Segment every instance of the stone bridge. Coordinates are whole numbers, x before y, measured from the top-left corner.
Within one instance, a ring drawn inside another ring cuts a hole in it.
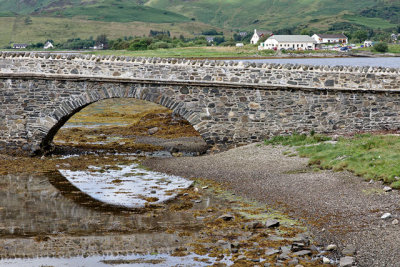
[[[261,140],[270,135],[294,132],[346,133],[359,131],[396,130],[400,129],[400,69],[336,66],[338,67],[246,63],[200,60],[119,57],[113,56],[76,55],[0,52],[0,153],[25,154],[40,153],[47,149],[57,131],[73,115],[91,103],[108,98],[134,98],[147,100],[169,108],[187,120],[198,131],[208,144],[242,144]]]

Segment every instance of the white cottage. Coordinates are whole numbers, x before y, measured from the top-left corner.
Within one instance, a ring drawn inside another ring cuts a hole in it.
[[[44,46],[44,49],[50,49],[54,48],[53,44],[49,41],[47,41]]]
[[[311,37],[319,44],[347,44],[348,42],[348,37],[343,34],[315,34]]]
[[[265,41],[258,46],[258,50],[272,49],[273,50],[283,50],[281,49],[290,50],[315,50],[316,42],[314,39],[307,35],[274,35],[270,37]]]
[[[251,44],[257,44],[262,37],[267,36],[271,36],[272,34],[272,32],[270,31],[257,31],[255,28],[254,33],[250,41]]]

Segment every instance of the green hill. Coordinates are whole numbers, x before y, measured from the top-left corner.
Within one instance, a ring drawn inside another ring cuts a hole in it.
[[[186,36],[194,36],[205,30],[213,28],[226,33],[235,30],[241,30],[266,29],[284,32],[289,29],[297,33],[304,29],[308,29],[320,32],[329,31],[354,31],[358,29],[365,29],[390,32],[400,27],[400,0],[0,0],[0,46],[15,42],[31,42],[49,39],[60,41],[70,38],[94,36],[105,34],[112,38],[136,35],[148,35],[150,29],[157,30],[168,30],[175,36],[182,34]]]
[[[387,28],[394,27],[397,25],[394,19],[398,14],[393,12],[385,12],[386,17],[381,14],[384,12],[373,13],[370,9],[387,7],[392,6],[400,6],[399,0],[286,0],[249,0],[245,1],[239,0],[148,0],[145,5],[149,6],[172,11],[189,17],[193,17],[201,21],[220,27],[234,29],[245,29],[250,30],[256,28],[278,29],[301,26],[306,27],[314,27],[318,29],[327,29],[331,24],[343,21],[348,22],[356,23],[353,17],[351,21],[348,16],[358,16],[360,17],[377,18],[371,22],[372,29],[377,22]]]

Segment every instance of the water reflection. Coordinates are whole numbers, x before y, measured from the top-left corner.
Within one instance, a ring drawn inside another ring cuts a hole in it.
[[[35,175],[25,174],[1,176],[0,185],[0,236],[5,237],[13,237],[60,234],[83,235],[111,233],[115,232],[126,233],[157,231],[162,231],[171,227],[185,229],[195,229],[200,225],[193,217],[185,213],[171,213],[166,209],[155,212],[140,214],[134,211],[120,209],[103,204],[84,194],[77,188],[70,184],[58,173],[49,173],[45,175]]]

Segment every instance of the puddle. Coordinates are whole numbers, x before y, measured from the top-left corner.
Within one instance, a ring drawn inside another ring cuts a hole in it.
[[[112,205],[130,208],[139,208],[144,207],[149,204],[158,204],[172,199],[176,196],[180,189],[188,188],[193,182],[177,176],[173,176],[138,168],[139,164],[133,164],[129,166],[118,165],[116,166],[107,166],[103,168],[92,166],[88,168],[91,170],[85,171],[59,170],[62,175],[73,185],[79,188],[82,192],[99,201]]]

